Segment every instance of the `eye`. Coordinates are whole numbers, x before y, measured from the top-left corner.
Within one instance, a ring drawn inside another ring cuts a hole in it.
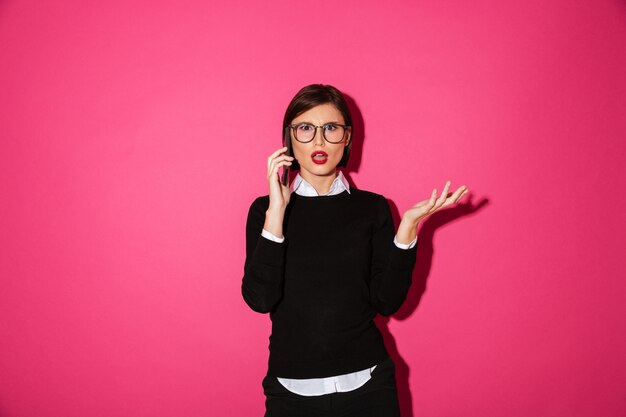
[[[309,124],[303,123],[296,126],[296,128],[300,131],[307,132],[313,129],[313,126]]]
[[[331,131],[331,132],[339,128],[336,125],[332,124],[327,124],[325,125],[324,126],[324,130],[327,131]]]

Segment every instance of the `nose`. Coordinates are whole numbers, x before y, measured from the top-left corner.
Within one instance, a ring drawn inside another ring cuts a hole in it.
[[[324,146],[325,144],[325,140],[323,136],[323,127],[316,127],[316,129],[315,134],[313,139],[314,145],[319,145]],[[318,133],[319,131],[319,135]]]

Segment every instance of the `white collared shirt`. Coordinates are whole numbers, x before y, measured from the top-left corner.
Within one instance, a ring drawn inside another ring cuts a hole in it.
[[[314,196],[319,196],[317,190],[298,173],[291,185],[291,191],[303,196],[313,197]],[[333,195],[341,193],[345,190],[350,192],[350,185],[341,171],[339,171],[329,190],[330,191],[324,195]]]
[[[346,374],[322,378],[302,379],[277,378],[280,383],[288,390],[294,393],[305,396],[315,396],[339,392],[346,392],[354,390],[362,386],[371,378],[371,374],[376,367],[376,365],[370,368]],[[303,178],[298,173],[291,185],[291,192],[295,192],[299,195],[310,197],[320,196],[315,188]],[[335,195],[345,191],[350,192],[350,187],[348,182],[342,172],[338,170],[338,174],[331,185],[329,192],[323,195]],[[284,241],[284,237],[280,238],[263,228],[261,235],[268,239],[279,243]],[[394,242],[399,248],[404,249],[414,248],[418,237],[408,244],[403,244],[398,242],[396,237],[394,237]]]

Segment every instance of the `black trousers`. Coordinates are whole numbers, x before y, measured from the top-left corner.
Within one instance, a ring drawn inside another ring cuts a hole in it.
[[[387,358],[375,368],[371,375],[371,379],[358,389],[343,393],[334,393],[317,396],[303,396],[290,392],[274,377],[267,375],[262,382],[266,399],[266,410],[265,417],[383,417],[400,417],[395,374],[395,366],[391,358]]]

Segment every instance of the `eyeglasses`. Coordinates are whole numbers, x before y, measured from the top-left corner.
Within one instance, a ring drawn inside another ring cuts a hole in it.
[[[307,143],[313,140],[317,131],[317,128],[322,128],[322,135],[327,142],[332,143],[339,143],[343,141],[345,136],[346,131],[350,129],[350,126],[333,123],[328,123],[322,126],[318,126],[308,123],[299,123],[299,124],[287,126],[293,130],[295,139],[302,143]]]

